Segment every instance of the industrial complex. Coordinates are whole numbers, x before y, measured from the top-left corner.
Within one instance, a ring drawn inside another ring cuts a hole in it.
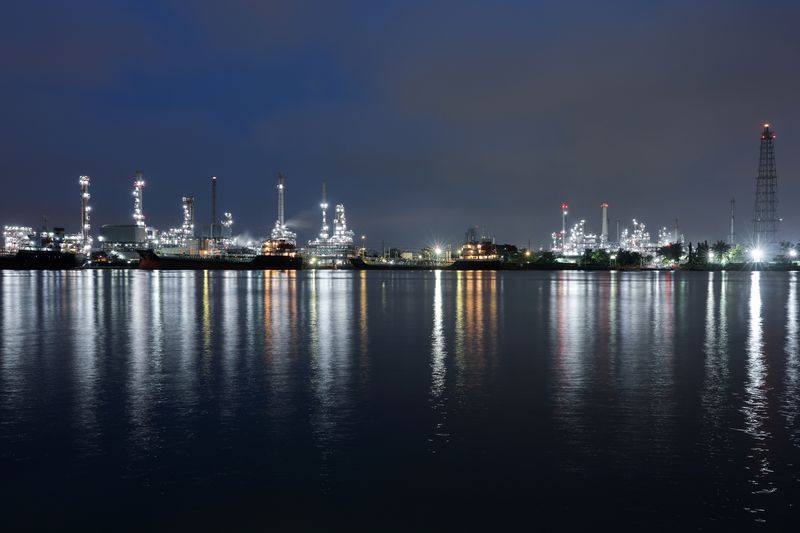
[[[654,234],[642,220],[634,219],[627,225],[617,220],[612,234],[609,216],[610,205],[605,201],[599,204],[599,233],[591,232],[585,218],[570,220],[568,202],[560,205],[560,229],[552,232],[549,250],[495,243],[495,238],[473,226],[468,229],[463,242],[456,245],[439,245],[416,251],[383,248],[380,252],[367,252],[363,238],[358,248],[354,231],[348,227],[344,205],[340,203],[329,213],[326,184],[322,182],[322,195],[320,204],[321,224],[319,234],[298,249],[297,235],[286,223],[285,211],[286,177],[277,173],[277,217],[267,236],[261,242],[239,242],[233,231],[233,215],[228,211],[217,217],[217,176],[211,177],[211,219],[207,225],[198,226],[195,215],[195,196],[187,195],[180,198],[181,225],[163,230],[147,225],[144,200],[145,180],[142,171],[135,171],[132,183],[132,223],[102,225],[95,240],[92,235],[89,176],[80,176],[80,233],[69,234],[61,227],[50,227],[45,219],[39,228],[6,224],[0,242],[0,267],[10,268],[17,264],[13,258],[27,256],[29,266],[49,253],[58,254],[60,262],[72,256],[76,265],[95,267],[163,267],[166,263],[203,268],[213,264],[215,268],[242,268],[256,257],[292,257],[291,263],[281,259],[275,265],[317,268],[384,267],[389,268],[433,267],[498,268],[531,265],[579,265],[612,268],[621,264],[643,267],[737,263],[793,262],[799,252],[794,245],[779,242],[779,228],[774,130],[765,123],[761,132],[758,170],[756,178],[752,242],[737,242],[735,222],[735,200],[730,203],[730,233],[726,242],[687,244],[676,219],[672,227],[661,226]]]

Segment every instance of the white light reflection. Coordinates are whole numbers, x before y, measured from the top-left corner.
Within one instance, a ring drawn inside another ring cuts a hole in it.
[[[24,412],[24,407],[32,394],[31,385],[25,378],[28,373],[24,371],[25,360],[24,353],[34,349],[39,350],[40,346],[31,346],[34,342],[39,343],[39,333],[31,340],[26,330],[26,324],[37,324],[37,307],[35,298],[39,290],[38,286],[39,272],[20,272],[0,270],[0,311],[2,315],[2,334],[0,340],[0,388],[3,392],[0,396],[0,412],[5,420],[18,420],[19,414]],[[12,428],[5,427],[6,432]]]
[[[360,344],[359,359],[359,374],[362,385],[366,384],[369,374],[369,342],[367,284],[367,271],[362,269],[359,273],[359,340]]]
[[[752,494],[770,494],[776,490],[770,476],[772,470],[769,461],[769,448],[767,442],[771,435],[766,429],[767,415],[767,370],[765,362],[762,315],[762,302],[760,288],[760,272],[751,272],[751,278],[747,348],[747,362],[744,404],[742,408],[745,423],[744,432],[752,438],[751,452],[750,457],[756,464],[749,467],[751,479]],[[764,508],[746,508],[752,513],[759,514],[764,512]]]
[[[708,453],[719,454],[721,448],[730,448],[730,443],[726,413],[728,408],[727,393],[729,386],[727,304],[727,280],[728,272],[709,272],[708,277],[706,301],[704,350],[704,373],[701,397],[703,428],[703,442]],[[719,304],[715,291],[717,274],[721,277],[720,283]]]
[[[144,454],[151,448],[154,436],[149,418],[149,408],[152,400],[150,386],[152,375],[149,366],[150,358],[148,341],[150,334],[150,328],[148,298],[152,290],[148,272],[127,272],[125,285],[130,294],[126,314],[128,318],[127,347],[130,358],[128,362],[128,394],[130,409],[131,437],[134,445]],[[117,316],[118,321],[122,318]]]
[[[97,331],[103,328],[102,321],[104,294],[104,278],[108,271],[87,270],[76,273],[75,300],[74,306],[75,312],[70,325],[72,344],[71,352],[75,362],[73,370],[77,391],[75,406],[75,419],[80,428],[76,433],[78,453],[89,455],[101,451],[97,439],[101,432],[96,410],[97,409],[98,363],[101,337]]]
[[[216,349],[221,358],[221,366],[223,377],[223,386],[224,402],[220,405],[221,413],[225,420],[233,420],[236,414],[236,410],[239,406],[237,401],[240,396],[236,380],[236,369],[240,352],[241,335],[239,333],[240,314],[238,288],[244,281],[238,271],[223,272],[221,283],[221,291],[217,292],[222,301],[222,310],[221,345]]]
[[[447,355],[445,343],[444,328],[441,270],[435,270],[434,275],[433,324],[431,336],[431,361],[432,381],[430,391],[430,400],[432,404],[432,408],[436,421],[433,437],[429,440],[432,445],[431,452],[436,453],[436,443],[448,443],[450,439],[450,434],[445,427],[447,419],[445,389],[446,368],[445,361]]]
[[[592,370],[598,359],[595,341],[596,320],[595,307],[585,303],[595,301],[595,280],[588,281],[585,273],[561,271],[554,274],[555,278],[551,281],[551,337],[554,348],[554,400],[553,411],[566,441],[583,454],[589,450],[587,430],[591,421],[587,413],[586,398],[590,396],[592,387],[597,377]]]
[[[800,447],[800,432],[796,427],[798,415],[798,403],[800,396],[800,357],[798,353],[800,346],[798,335],[800,331],[798,326],[797,271],[789,272],[789,287],[786,304],[786,331],[785,352],[786,356],[785,377],[785,388],[782,401],[782,412],[786,420],[786,426],[789,430],[789,439],[793,446]]]
[[[263,296],[264,314],[264,344],[266,363],[268,368],[267,379],[269,398],[271,424],[275,432],[280,435],[289,431],[293,418],[302,415],[294,409],[295,400],[292,394],[293,381],[296,375],[292,366],[291,354],[294,350],[296,336],[297,305],[295,289],[296,279],[294,274],[269,270],[263,272],[264,288]]]
[[[320,473],[323,491],[329,492],[330,467],[330,459],[337,445],[346,436],[346,424],[349,420],[352,409],[353,394],[352,379],[352,330],[354,326],[353,313],[353,293],[350,272],[322,271],[313,276],[314,290],[311,295],[312,299],[311,346],[311,383],[315,398],[311,416],[312,431],[317,439],[321,457]]]

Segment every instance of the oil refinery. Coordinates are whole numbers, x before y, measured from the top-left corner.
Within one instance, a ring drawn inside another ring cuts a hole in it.
[[[511,269],[540,267],[567,268],[581,267],[616,268],[622,258],[637,257],[631,266],[648,267],[706,266],[710,263],[731,264],[781,262],[794,264],[799,251],[795,245],[778,243],[777,180],[774,146],[775,133],[769,124],[764,124],[761,136],[755,200],[754,241],[747,249],[735,244],[734,201],[730,205],[730,234],[725,242],[714,243],[714,251],[708,243],[687,244],[676,218],[672,230],[663,225],[654,233],[643,220],[636,218],[624,225],[617,219],[614,234],[610,232],[609,202],[600,202],[599,222],[595,227],[584,218],[570,219],[570,207],[566,201],[559,205],[560,230],[551,233],[549,249],[500,244],[477,226],[470,226],[454,254],[450,245],[437,243],[417,252],[384,247],[380,252],[368,252],[363,234],[360,247],[356,246],[356,234],[348,225],[343,202],[336,202],[332,215],[329,211],[327,184],[323,182],[319,207],[321,219],[319,233],[301,248],[297,248],[297,233],[288,227],[285,214],[286,176],[278,172],[276,188],[276,217],[266,237],[259,242],[240,242],[233,232],[234,218],[230,210],[217,217],[218,176],[211,176],[211,218],[208,225],[199,226],[196,217],[196,196],[190,193],[175,199],[177,226],[162,230],[148,225],[144,201],[145,177],[141,170],[135,171],[132,181],[132,219],[130,223],[101,225],[96,240],[92,236],[91,178],[85,175],[79,176],[80,227],[78,233],[66,233],[64,227],[50,227],[46,219],[37,227],[16,224],[4,226],[0,248],[0,268],[67,268],[71,267],[116,268],[459,268]]]

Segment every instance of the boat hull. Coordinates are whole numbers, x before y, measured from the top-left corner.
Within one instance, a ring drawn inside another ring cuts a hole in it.
[[[501,270],[506,268],[506,266],[501,260],[485,259],[456,259],[453,264],[447,267],[448,270]]]
[[[449,263],[440,263],[424,262],[414,263],[412,262],[398,263],[371,262],[365,261],[361,258],[351,258],[350,262],[353,268],[360,270],[437,270],[449,268]]]
[[[0,255],[0,269],[17,270],[54,270],[73,269],[81,265],[78,258],[75,253],[45,250],[19,250],[16,254],[10,255]]]
[[[258,255],[250,259],[245,259],[218,257],[174,256],[161,256],[151,250],[143,250],[139,252],[141,258],[138,268],[148,270],[296,270],[302,268],[303,262],[301,256],[275,255]]]

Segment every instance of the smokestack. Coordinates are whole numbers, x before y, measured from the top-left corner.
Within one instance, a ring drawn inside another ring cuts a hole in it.
[[[143,213],[143,189],[145,184],[142,172],[138,169],[135,174],[134,183],[134,212],[133,217],[138,227],[146,227],[145,221],[145,217]]]
[[[212,218],[211,222],[212,226],[212,238],[213,236],[213,228],[217,221],[216,212],[216,194],[217,178],[212,176]]]
[[[604,202],[601,205],[602,214],[601,227],[601,243],[608,243],[608,225],[609,221],[608,216],[608,204]]]
[[[278,191],[278,221],[281,228],[285,225],[284,214],[284,178],[283,174],[279,172],[278,175],[278,183],[277,187]]]
[[[734,247],[735,243],[735,199],[731,199],[730,206],[730,227],[729,244]]]
[[[320,240],[325,240],[329,237],[327,221],[326,216],[328,207],[326,191],[326,182],[322,181],[322,200],[320,204],[321,211],[322,215],[322,223],[320,235]]]
[[[81,231],[83,251],[88,254],[91,250],[91,242],[89,234],[90,228],[90,208],[89,203],[90,195],[89,190],[90,180],[89,176],[80,176],[79,181],[81,188]]]

